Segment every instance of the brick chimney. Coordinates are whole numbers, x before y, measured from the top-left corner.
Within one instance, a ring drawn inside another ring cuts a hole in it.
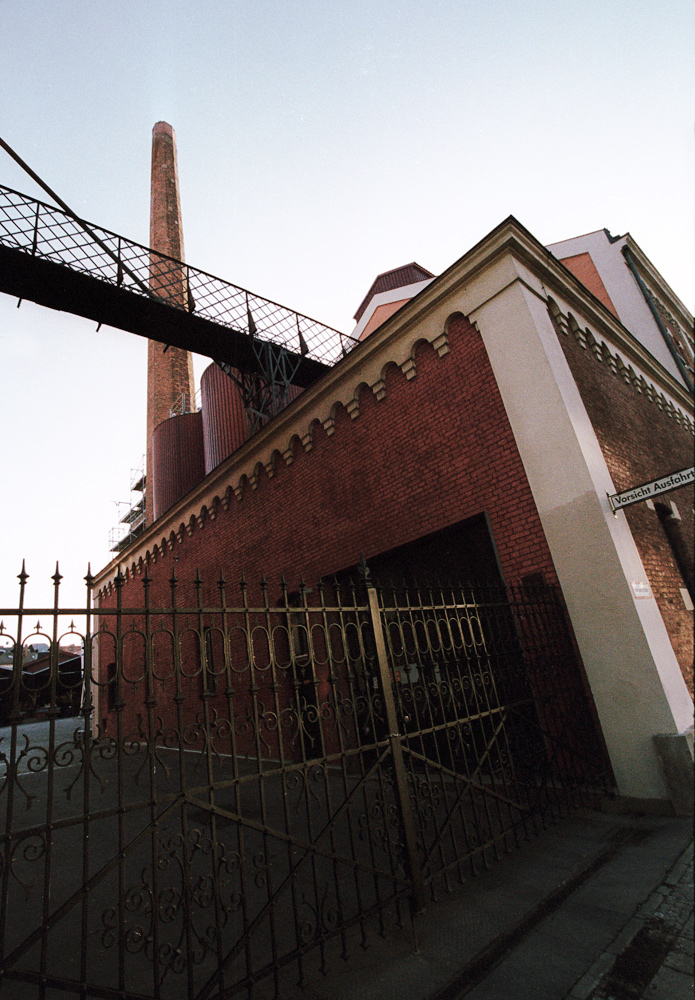
[[[190,352],[170,346],[165,352],[161,343],[150,340],[148,346],[146,494],[146,524],[151,524],[153,520],[155,482],[153,473],[152,452],[152,436],[155,428],[169,417],[171,407],[179,404],[185,394],[186,410],[191,408],[194,392],[193,366]],[[151,249],[184,262],[184,249],[178,180],[175,133],[170,124],[158,121],[153,128],[152,141],[150,242]],[[150,285],[160,295],[184,305],[188,299],[185,269],[178,265],[152,257],[150,269]]]

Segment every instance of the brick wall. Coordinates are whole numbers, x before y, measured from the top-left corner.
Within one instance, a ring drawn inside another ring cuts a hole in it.
[[[449,325],[450,352],[441,358],[424,342],[415,353],[416,376],[409,381],[396,365],[387,369],[385,398],[378,400],[366,386],[359,397],[359,413],[353,420],[344,407],[338,407],[332,435],[316,424],[310,452],[295,439],[291,465],[279,458],[272,478],[261,472],[255,489],[245,486],[240,500],[232,499],[228,510],[219,509],[215,520],[186,534],[151,565],[154,604],[160,583],[168,582],[175,559],[179,580],[192,580],[198,568],[205,581],[205,600],[215,598],[215,581],[221,568],[229,580],[237,580],[242,570],[251,582],[264,571],[270,581],[285,575],[289,581],[337,571],[356,563],[361,552],[368,558],[487,510],[504,577],[511,583],[530,573],[543,573],[549,582],[556,579],[542,527],[482,341],[471,324],[462,318],[453,318]]]
[[[316,424],[310,451],[295,439],[291,464],[278,457],[274,476],[261,472],[255,489],[246,484],[238,501],[233,494],[228,508],[218,507],[215,518],[185,531],[150,563],[150,605],[170,606],[170,578],[177,573],[177,606],[196,605],[194,581],[198,569],[203,581],[200,591],[202,604],[216,605],[219,601],[218,579],[221,570],[227,582],[226,597],[229,606],[241,603],[238,583],[242,570],[248,582],[249,603],[262,603],[258,583],[265,572],[271,607],[281,598],[279,580],[283,573],[291,590],[296,589],[301,575],[311,585],[319,574],[329,575],[375,555],[487,511],[505,581],[516,584],[525,574],[542,574],[550,584],[557,580],[543,530],[481,338],[470,323],[461,317],[449,321],[449,353],[440,358],[430,344],[423,342],[415,352],[415,376],[409,380],[395,364],[385,374],[385,395],[380,400],[365,386],[354,418],[339,406],[332,435]],[[121,594],[123,607],[143,606],[141,573],[126,565],[128,575]],[[128,684],[134,688],[127,700],[128,725],[135,728],[145,688]],[[113,656],[111,640],[102,640],[102,669]],[[110,587],[102,597],[104,605],[115,606],[115,591]],[[170,691],[165,714],[174,712]],[[188,525],[190,511],[180,518]],[[287,442],[277,443],[282,452]]]
[[[176,141],[173,128],[167,122],[157,122],[152,131],[151,186],[150,235],[150,246],[159,252],[177,260],[184,260],[183,231],[182,232],[177,164]]]
[[[627,377],[629,372],[609,363],[609,358],[593,343],[573,334],[568,326],[566,332],[557,332],[568,362],[594,428],[615,486],[618,492],[693,464],[693,440],[690,431],[675,420],[673,414],[648,397],[646,383]],[[644,503],[638,503],[624,510],[686,682],[693,693],[693,613],[686,608],[681,591],[685,584],[657,514]],[[693,552],[693,484],[657,498],[669,504],[673,500],[681,516],[680,527],[689,551]]]

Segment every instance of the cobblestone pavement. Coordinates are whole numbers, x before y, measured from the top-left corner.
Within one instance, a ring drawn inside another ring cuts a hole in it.
[[[616,936],[608,948],[576,984],[568,996],[569,1000],[690,1000],[695,996],[693,905],[693,846],[692,841],[672,867],[659,887],[639,906],[634,915]]]

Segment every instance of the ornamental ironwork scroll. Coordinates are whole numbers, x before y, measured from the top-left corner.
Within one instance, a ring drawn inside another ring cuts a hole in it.
[[[286,997],[393,924],[406,924],[435,896],[462,884],[608,781],[607,766],[564,609],[552,591],[502,591],[449,584],[419,588],[345,580],[290,587],[196,579],[155,586],[146,569],[139,579],[118,578],[112,592],[93,603],[89,573],[84,606],[60,608],[60,571],[54,574],[51,606],[29,608],[28,574],[22,569],[17,607],[0,610],[0,969],[3,997],[89,996],[159,998]]]

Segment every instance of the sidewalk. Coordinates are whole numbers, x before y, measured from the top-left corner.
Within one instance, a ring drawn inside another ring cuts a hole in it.
[[[692,842],[671,869],[662,883],[638,910],[606,950],[570,992],[568,1000],[610,1000],[614,997],[629,996],[643,996],[652,1000],[692,1000],[694,994],[693,861],[693,846]]]
[[[324,978],[312,977],[301,996],[305,1000],[618,1000],[693,1000],[693,878],[692,821],[688,819],[616,816],[585,809],[551,829],[454,894],[432,904],[416,920],[417,949],[411,928],[390,935],[364,952],[358,949]]]

